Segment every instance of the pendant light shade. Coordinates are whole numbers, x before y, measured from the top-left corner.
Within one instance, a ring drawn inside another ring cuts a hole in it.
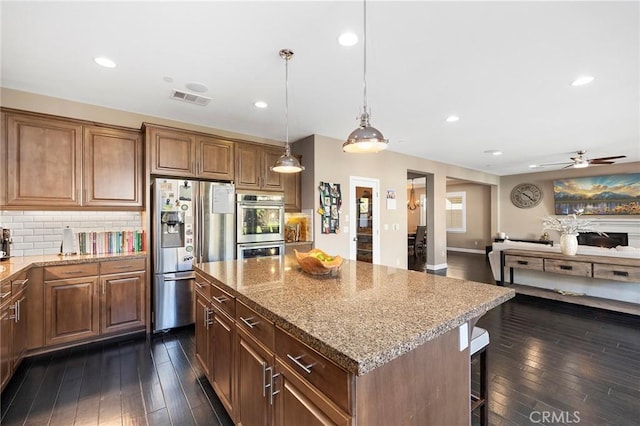
[[[270,167],[270,170],[280,173],[296,173],[304,170],[304,166],[301,165],[297,158],[291,155],[289,141],[288,116],[288,61],[293,57],[294,53],[288,49],[283,49],[278,53],[285,61],[285,104],[286,126],[285,153],[279,157],[274,166]]]
[[[361,125],[351,133],[343,145],[343,151],[351,153],[373,153],[381,151],[388,147],[388,139],[385,139],[381,132],[370,125],[370,112],[367,105],[366,68],[366,60],[367,56],[366,43],[366,0],[364,0],[364,7],[363,43],[364,49],[364,73],[363,71],[364,102],[363,111],[359,118]]]

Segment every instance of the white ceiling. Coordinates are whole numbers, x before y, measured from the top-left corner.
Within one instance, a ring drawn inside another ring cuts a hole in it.
[[[530,172],[529,164],[565,162],[578,150],[585,149],[589,158],[626,154],[624,161],[640,161],[640,5],[639,1],[495,2],[368,1],[367,6],[367,89],[373,124],[390,140],[389,150],[502,175]],[[2,2],[1,86],[10,88],[279,140],[285,139],[284,64],[277,51],[286,47],[296,52],[289,65],[289,129],[291,142],[314,133],[344,140],[357,125],[356,117],[362,107],[363,43],[346,49],[337,43],[337,36],[347,29],[362,34],[363,3],[342,1],[254,2]],[[172,88],[184,90],[186,82],[200,81],[210,88],[204,95],[213,99],[206,108],[168,99]],[[91,60],[98,55],[106,55],[119,63],[116,69],[100,68]],[[572,88],[571,81],[583,73],[595,76],[593,84]],[[262,111],[252,105],[257,98],[268,102],[270,107]],[[461,117],[457,123],[444,122],[451,113]],[[486,149],[504,151],[499,157],[484,153]]]

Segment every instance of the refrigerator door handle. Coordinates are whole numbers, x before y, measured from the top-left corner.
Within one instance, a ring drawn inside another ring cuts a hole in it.
[[[197,236],[198,240],[197,244],[197,259],[198,263],[203,263],[203,243],[204,237],[203,233],[204,227],[204,193],[206,189],[206,186],[202,181],[199,186],[198,197],[198,209],[197,213],[198,217],[198,223]]]
[[[185,280],[195,279],[195,274],[188,274],[190,275],[178,276],[167,276],[163,277],[163,281],[166,282],[182,281]]]

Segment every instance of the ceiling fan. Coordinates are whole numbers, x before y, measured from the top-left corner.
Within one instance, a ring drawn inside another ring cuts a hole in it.
[[[586,157],[586,151],[582,150],[579,150],[576,157],[570,157],[572,161],[570,162],[543,164],[536,166],[538,167],[544,167],[561,165],[565,165],[564,169],[565,168],[583,168],[587,167],[591,165],[614,164],[616,159],[624,158],[627,156],[624,155],[605,157],[590,159]]]

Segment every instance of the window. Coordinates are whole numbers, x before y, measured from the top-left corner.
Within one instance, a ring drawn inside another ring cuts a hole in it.
[[[453,192],[449,193],[446,193],[446,227],[448,232],[457,232],[462,233],[466,232],[466,192]]]

